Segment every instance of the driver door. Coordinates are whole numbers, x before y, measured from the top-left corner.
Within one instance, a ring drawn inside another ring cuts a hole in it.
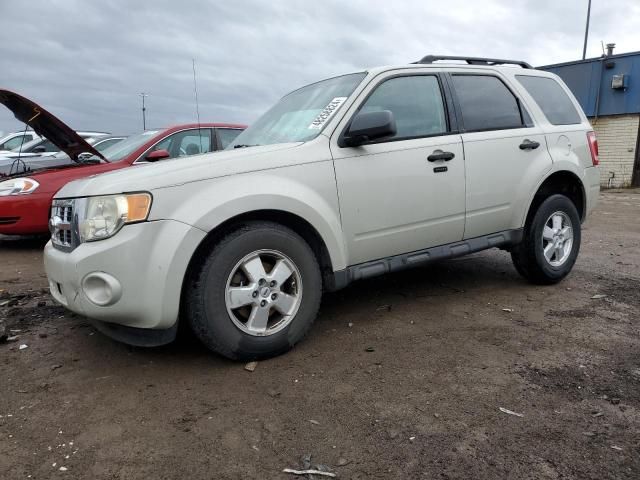
[[[447,111],[442,80],[436,73],[391,75],[380,80],[362,93],[363,99],[347,114],[347,119],[334,133],[332,147],[343,228],[346,236],[350,265],[361,263],[462,240],[464,232],[465,204],[464,154],[460,135],[452,132],[451,123]],[[356,113],[387,109],[393,113],[397,127],[397,135],[356,147],[339,147],[338,138]],[[448,153],[449,160],[435,159],[438,153]]]

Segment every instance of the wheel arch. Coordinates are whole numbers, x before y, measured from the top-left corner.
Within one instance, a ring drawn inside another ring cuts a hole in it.
[[[270,221],[289,228],[301,236],[309,245],[316,255],[317,260],[320,266],[323,282],[326,288],[332,289],[334,263],[326,243],[319,231],[311,223],[300,216],[285,210],[273,209],[258,209],[238,214],[227,219],[208,232],[191,256],[183,282],[183,292],[186,283],[194,273],[201,260],[226,233],[253,221]]]
[[[584,221],[586,214],[586,192],[582,180],[573,172],[566,170],[560,170],[552,173],[545,178],[538,187],[529,204],[524,224],[525,228],[529,224],[532,217],[545,199],[555,194],[561,194],[567,196],[575,205],[581,221]]]

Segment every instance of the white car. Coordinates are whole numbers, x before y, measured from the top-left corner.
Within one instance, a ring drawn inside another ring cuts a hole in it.
[[[9,152],[15,148],[19,148],[21,145],[25,145],[33,140],[39,140],[41,137],[34,132],[29,130],[25,131],[15,132],[8,134],[0,139],[0,154]]]
[[[5,151],[0,151],[0,159],[4,158],[8,159],[36,157],[41,156],[48,156],[56,154],[60,152],[59,148],[46,138],[37,137],[31,141],[20,146],[20,144],[11,150]],[[84,139],[96,139],[110,134],[104,132],[78,131],[77,134]]]
[[[556,75],[533,69],[524,62],[489,59],[429,56],[414,64],[375,68],[317,82],[288,94],[237,138],[226,152],[193,156],[189,161],[170,160],[82,179],[67,184],[55,195],[51,220],[52,237],[45,249],[45,265],[52,295],[64,306],[93,320],[97,328],[115,338],[136,345],[157,345],[173,341],[179,321],[186,322],[209,348],[232,359],[258,359],[284,353],[304,337],[316,317],[323,291],[342,288],[353,281],[495,247],[509,250],[517,271],[533,283],[550,284],[561,280],[571,271],[581,246],[581,224],[596,204],[599,190],[597,144],[593,130],[573,95]]]

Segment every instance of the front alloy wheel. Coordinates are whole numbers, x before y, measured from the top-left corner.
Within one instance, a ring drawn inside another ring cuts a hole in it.
[[[258,250],[247,255],[234,266],[227,282],[225,302],[230,318],[239,329],[251,335],[260,336],[273,335],[287,326],[295,317],[302,299],[303,289],[300,272],[293,262],[283,253],[273,250]]]
[[[228,232],[198,256],[185,291],[183,311],[196,336],[210,349],[234,360],[254,360],[271,357],[287,351],[305,336],[316,317],[322,293],[322,279],[315,253],[303,238],[291,229],[273,222],[249,221]]]

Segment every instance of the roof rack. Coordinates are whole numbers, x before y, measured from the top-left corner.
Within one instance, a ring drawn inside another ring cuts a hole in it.
[[[534,68],[528,63],[523,61],[499,59],[478,57],[449,56],[443,55],[428,55],[416,62],[412,62],[415,64],[431,64],[439,60],[455,60],[464,61],[470,65],[498,65],[509,64],[518,65],[523,68],[528,69]]]

